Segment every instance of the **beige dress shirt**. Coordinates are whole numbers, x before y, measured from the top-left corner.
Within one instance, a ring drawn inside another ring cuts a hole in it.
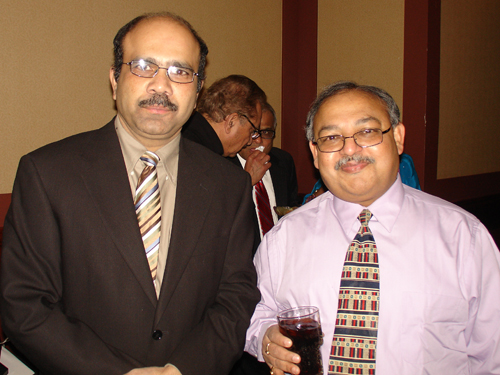
[[[160,160],[157,169],[157,174],[160,190],[161,212],[161,232],[158,261],[157,276],[155,287],[157,297],[159,296],[168,254],[175,203],[177,179],[179,153],[180,133],[176,138],[155,152],[159,156]],[[124,158],[132,195],[134,198],[138,180],[145,166],[140,157],[148,150],[125,129],[117,116],[115,120],[115,126]]]

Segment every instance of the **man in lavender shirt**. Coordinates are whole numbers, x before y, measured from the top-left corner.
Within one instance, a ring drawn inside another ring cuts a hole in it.
[[[255,311],[247,335],[246,350],[268,364],[273,375],[298,374],[300,357],[289,350],[292,341],[279,333],[275,316],[280,310],[303,305],[319,306],[324,337],[322,348],[324,374],[335,374],[328,371],[330,351],[335,328],[339,287],[346,252],[360,226],[357,216],[367,207],[372,214],[369,225],[378,249],[380,280],[380,298],[376,352],[376,374],[412,374],[500,374],[500,254],[486,228],[471,214],[452,204],[402,184],[398,174],[399,156],[403,151],[405,130],[399,119],[399,109],[391,96],[381,89],[341,81],[326,88],[313,103],[307,119],[307,135],[314,162],[329,191],[286,216],[264,237],[255,258],[262,298]],[[373,132],[380,138],[369,147],[359,132]]]

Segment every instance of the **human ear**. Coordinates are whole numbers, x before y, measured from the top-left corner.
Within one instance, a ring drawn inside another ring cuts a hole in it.
[[[110,79],[110,82],[112,87],[113,95],[113,99],[116,100],[116,96],[117,82],[115,78],[114,72],[115,72],[114,68],[112,67],[111,66],[109,75]]]
[[[316,146],[317,145],[314,145],[312,141],[309,141],[309,145],[314,161],[314,166],[318,169],[319,169],[318,164],[318,150]]]
[[[394,136],[395,141],[399,156],[403,153],[404,147],[405,133],[405,129],[404,125],[400,122],[395,126],[393,130]]]
[[[239,117],[237,113],[233,113],[229,115],[224,119],[224,129],[227,134],[231,133],[235,124]]]

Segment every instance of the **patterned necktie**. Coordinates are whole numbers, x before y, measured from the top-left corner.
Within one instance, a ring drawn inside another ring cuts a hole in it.
[[[157,176],[156,167],[159,161],[159,157],[153,152],[147,151],[139,158],[144,162],[145,166],[138,181],[136,192],[134,200],[137,217],[146,254],[150,268],[153,281],[156,283],[156,276],[161,229],[161,216],[160,193]]]
[[[266,190],[262,180],[260,180],[255,186],[256,199],[259,219],[261,226],[262,231],[262,235],[264,235],[273,227],[274,223],[271,211],[270,205],[270,201]]]
[[[329,375],[338,374],[375,374],[375,365],[379,307],[379,272],[377,248],[372,233],[368,227],[368,223],[372,215],[369,210],[365,209],[358,216],[361,226],[347,251],[342,274],[339,295],[337,318],[329,361]]]

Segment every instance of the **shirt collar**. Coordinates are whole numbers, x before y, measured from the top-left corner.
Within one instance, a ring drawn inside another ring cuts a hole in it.
[[[147,149],[141,143],[125,130],[118,116],[115,117],[115,127],[121,146],[128,175],[132,172],[136,164]],[[178,164],[179,148],[181,135],[179,134],[167,144],[155,152],[159,156],[160,160],[159,167],[164,166],[168,176],[175,185],[176,183]]]
[[[345,201],[334,196],[333,203],[333,209],[335,214],[338,218],[346,235],[350,231],[353,226],[359,226],[357,218],[360,213],[364,208],[368,208],[372,214],[371,220],[379,222],[388,232],[392,231],[402,207],[404,198],[404,189],[399,174],[393,185],[379,198],[369,206],[365,207],[359,204]]]

